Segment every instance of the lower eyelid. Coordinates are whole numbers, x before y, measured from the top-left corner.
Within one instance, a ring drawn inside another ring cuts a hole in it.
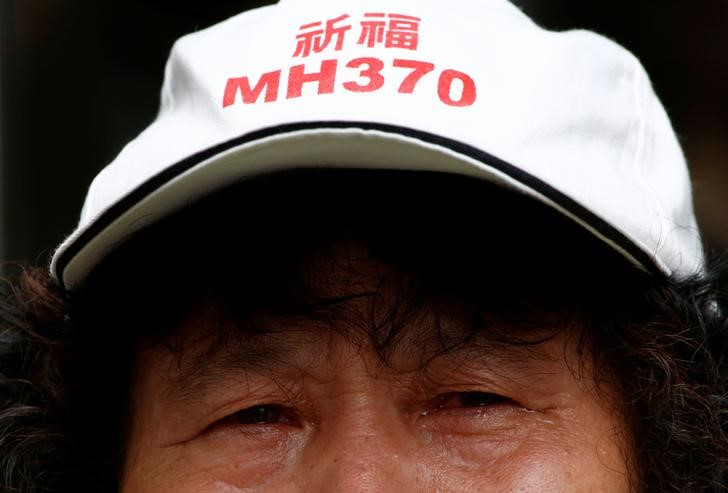
[[[437,407],[423,411],[420,416],[435,416],[437,415],[444,416],[482,415],[486,413],[507,412],[520,409],[527,409],[514,401],[510,400],[504,400],[504,401],[488,405],[480,406],[443,407]]]
[[[290,436],[291,432],[290,426],[286,425],[230,425],[213,428],[197,437],[203,440],[211,440],[214,444],[233,443],[242,440],[248,440],[263,443],[279,443]]]
[[[446,435],[489,435],[505,433],[509,434],[520,433],[525,421],[530,421],[536,412],[513,403],[480,407],[442,409],[427,413],[423,413],[420,417],[420,424],[425,431]]]
[[[232,415],[213,423],[200,433],[200,436],[207,435],[212,435],[220,433],[227,434],[240,434],[253,436],[268,435],[278,435],[282,433],[288,433],[297,428],[301,428],[297,421],[285,422],[241,423],[237,421],[234,415]]]

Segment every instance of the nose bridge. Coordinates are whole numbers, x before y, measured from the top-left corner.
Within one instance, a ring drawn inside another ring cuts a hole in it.
[[[309,491],[346,492],[364,492],[412,491],[412,482],[417,479],[412,473],[415,468],[410,462],[414,454],[404,453],[407,442],[405,437],[397,438],[397,432],[387,425],[378,426],[371,422],[365,429],[353,430],[332,430],[331,434],[321,440],[319,452],[310,466]]]
[[[304,481],[306,485],[303,490],[307,492],[391,492],[414,491],[422,488],[413,487],[419,476],[416,472],[419,462],[416,450],[418,444],[412,425],[398,404],[394,390],[389,379],[380,375],[373,368],[374,363],[358,354],[350,354],[332,381],[336,388],[322,396],[320,422],[305,453]]]

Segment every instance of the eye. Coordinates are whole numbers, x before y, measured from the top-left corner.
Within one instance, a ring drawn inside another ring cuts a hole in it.
[[[213,439],[224,439],[231,436],[237,440],[242,436],[259,440],[273,440],[282,433],[288,434],[294,430],[303,428],[302,422],[294,409],[282,405],[272,404],[259,404],[236,411],[219,420],[211,423],[200,434]]]
[[[275,405],[257,405],[238,411],[229,417],[230,421],[240,424],[246,425],[267,424],[294,424],[294,420],[292,414],[288,409]]]
[[[513,404],[512,400],[506,397],[494,393],[477,391],[469,392],[454,392],[446,394],[440,397],[436,403],[433,410],[460,408],[466,408],[483,407],[507,404]]]

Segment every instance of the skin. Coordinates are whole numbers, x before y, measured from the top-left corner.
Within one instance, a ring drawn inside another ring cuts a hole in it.
[[[345,302],[347,318],[324,322],[262,313],[257,320],[267,333],[253,336],[231,330],[222,349],[216,344],[221,319],[213,301],[203,301],[181,323],[172,343],[140,349],[133,386],[133,410],[121,491],[125,493],[352,492],[455,491],[516,492],[627,492],[630,480],[627,464],[632,452],[624,439],[623,424],[603,381],[598,390],[591,377],[588,355],[578,354],[574,335],[579,327],[569,327],[543,343],[529,348],[502,345],[478,339],[439,356],[434,327],[453,332],[463,328],[455,310],[429,309],[408,321],[402,336],[384,361],[359,330],[377,311],[370,297]],[[380,279],[381,268],[363,263],[350,270],[362,275],[332,276],[326,288],[340,294],[360,291]]]

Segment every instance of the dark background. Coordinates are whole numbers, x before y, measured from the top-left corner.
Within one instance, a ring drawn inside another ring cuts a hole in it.
[[[86,189],[92,177],[156,115],[164,63],[174,40],[182,34],[203,28],[246,9],[270,2],[178,0],[127,0],[120,2],[97,0],[0,0],[0,203],[0,259],[46,263],[49,253],[75,225]],[[706,241],[711,250],[728,249],[728,0],[516,0],[517,4],[544,26],[555,29],[588,28],[605,34],[633,51],[644,63],[683,143],[694,176],[696,205]]]

